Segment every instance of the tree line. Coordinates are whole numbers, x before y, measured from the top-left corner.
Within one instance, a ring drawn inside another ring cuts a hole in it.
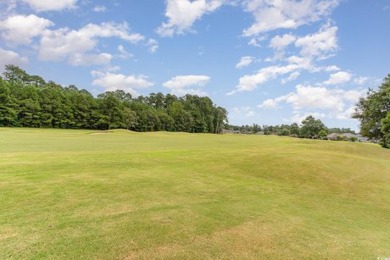
[[[294,137],[305,137],[305,128],[302,130],[300,126],[296,123],[291,124],[273,125],[264,125],[262,126],[257,124],[247,125],[232,125],[230,124],[226,125],[226,129],[231,131],[236,132],[247,134],[255,134],[262,133],[265,135],[291,136]],[[319,125],[318,132],[315,136],[314,134],[313,137],[320,137],[319,131],[324,130],[328,134],[336,133],[337,134],[343,134],[347,133],[356,134],[356,132],[349,128],[334,128],[336,127],[330,128],[327,127],[321,122],[316,121]],[[306,118],[307,122],[312,122],[316,124],[314,120],[318,120],[311,116],[310,119]]]
[[[153,93],[147,96],[134,97],[129,93],[120,90],[104,92],[95,97],[85,89],[80,90],[74,85],[64,87],[52,81],[46,82],[42,77],[35,75],[30,75],[15,65],[6,65],[4,74],[0,79],[0,126],[17,127],[34,127],[80,129],[97,129],[104,130],[122,128],[137,131],[175,131],[199,133],[220,133],[227,121],[227,110],[222,107],[216,106],[210,98],[193,95],[186,95],[182,98],[171,94]]]
[[[317,119],[310,115],[305,118],[301,123],[301,125],[294,123],[290,125],[286,124],[271,126],[273,125],[265,125],[261,126],[257,124],[240,126],[230,125],[228,127],[229,130],[237,131],[241,133],[254,134],[260,133],[266,135],[272,135],[287,136],[303,138],[318,139],[325,139],[329,133],[353,133],[353,131],[347,128],[327,128],[320,119]]]

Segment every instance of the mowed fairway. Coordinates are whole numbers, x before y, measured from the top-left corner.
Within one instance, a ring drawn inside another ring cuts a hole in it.
[[[184,259],[223,258],[282,258],[375,259],[379,257],[390,257],[390,151],[371,144],[308,140],[269,136],[188,134],[180,133],[135,133],[122,130],[110,132],[42,129],[22,129],[0,128],[0,258],[28,259],[35,258],[87,259],[180,258]]]

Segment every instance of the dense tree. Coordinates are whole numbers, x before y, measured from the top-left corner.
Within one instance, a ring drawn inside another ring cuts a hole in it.
[[[300,129],[297,123],[294,123],[290,125],[290,135],[294,137],[298,137],[300,132]]]
[[[160,110],[156,110],[156,113],[160,121],[161,130],[170,131],[174,131],[174,126],[175,122],[174,119],[163,110],[159,109]]]
[[[193,118],[189,112],[184,109],[184,105],[182,102],[178,101],[174,101],[169,105],[167,109],[168,113],[174,120],[175,121],[174,126],[175,131],[184,132],[190,132],[192,128],[193,124]]]
[[[386,117],[381,120],[381,130],[383,134],[383,139],[381,143],[382,146],[386,148],[390,148],[390,110],[387,114]]]
[[[385,118],[390,110],[390,73],[384,80],[382,84],[378,90],[369,90],[366,97],[359,100],[356,110],[353,117],[360,120],[361,134],[371,139],[380,141],[383,147],[388,147],[389,145],[387,139],[388,132],[386,132],[386,126],[384,129],[382,128],[383,120],[387,122]]]
[[[29,75],[23,70],[16,66],[12,65],[6,65],[5,68],[5,72],[3,73],[4,77],[5,80],[14,84],[19,83],[21,83],[26,84],[30,82],[30,78],[31,76]]]
[[[227,115],[227,111],[225,108],[221,107],[215,107],[214,110],[214,133],[222,133],[224,126],[228,121]]]
[[[16,126],[31,127],[40,127],[42,124],[42,113],[40,95],[40,90],[33,86],[25,86],[22,88],[13,88],[13,95],[18,98],[17,117],[17,122]]]
[[[220,133],[227,122],[227,112],[224,108],[215,106],[210,98],[193,95],[188,95],[179,98],[172,94],[153,93],[148,96],[140,96],[136,98],[122,90],[110,91],[100,94],[95,98],[87,90],[80,90],[74,85],[63,87],[53,81],[47,82],[37,75],[30,75],[15,65],[7,65],[4,74],[4,79],[0,77],[0,126],[14,126],[33,127],[106,129],[123,128],[138,131],[172,131]]]
[[[320,137],[320,132],[323,136],[324,131],[326,134],[327,130],[324,124],[318,118],[318,120],[313,117],[311,115],[307,117],[302,121],[302,125],[300,129],[300,137],[309,138],[313,138],[315,139]]]
[[[147,97],[145,97],[145,102],[150,106],[156,109],[162,109],[166,108],[165,101],[165,96],[161,93],[152,93]]]
[[[70,86],[65,88],[67,97],[69,101],[72,115],[73,121],[74,122],[73,127],[77,129],[86,128],[94,128],[92,117],[92,112],[96,106],[96,103],[94,98],[88,91],[84,90],[78,90],[75,86]]]
[[[16,102],[12,95],[11,96],[11,91],[8,83],[4,81],[0,78],[0,126],[14,125],[16,122],[16,117],[17,113],[16,108]]]
[[[137,121],[137,116],[135,112],[131,110],[132,109],[128,107],[124,107],[123,114],[123,123],[124,127],[128,130],[133,128],[135,125]]]
[[[105,128],[109,129],[114,128],[120,128],[122,123],[121,117],[122,119],[123,115],[123,111],[121,105],[122,105],[120,101],[114,92],[105,92],[105,93],[98,95],[98,99],[97,100],[100,114],[102,115],[100,119],[100,124]]]

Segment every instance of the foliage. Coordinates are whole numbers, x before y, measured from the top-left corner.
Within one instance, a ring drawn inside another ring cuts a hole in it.
[[[386,148],[390,148],[390,110],[389,113],[388,111],[385,119],[384,117],[381,121],[381,130],[384,136],[383,137],[382,146]]]
[[[324,131],[327,135],[327,130],[324,124],[319,119],[317,120],[312,116],[308,116],[302,121],[302,125],[300,129],[300,137],[316,139],[320,137],[320,132],[323,137]]]
[[[131,94],[120,90],[104,92],[95,98],[86,90],[80,90],[74,85],[64,87],[52,81],[47,82],[37,75],[30,75],[15,65],[6,65],[3,80],[0,76],[0,126],[11,126],[80,129],[116,129],[120,128],[138,131],[177,131],[203,133],[220,133],[227,121],[227,113],[226,109],[216,106],[210,98],[193,95],[187,95],[180,98],[170,94],[152,93],[148,96],[140,96],[134,99]]]
[[[380,141],[381,145],[385,147],[389,147],[388,138],[388,132],[387,127],[383,127],[383,121],[386,126],[386,119],[387,115],[390,110],[390,73],[384,80],[378,90],[374,90],[370,89],[367,94],[366,98],[361,98],[357,104],[357,107],[353,116],[355,118],[360,120],[361,134],[373,140]]]
[[[327,130],[325,129],[321,129],[318,133],[318,138],[321,139],[326,139],[326,138],[328,134]]]
[[[356,132],[355,131],[350,129],[351,128],[328,128],[328,133],[336,133],[340,134],[347,133],[356,134]]]
[[[263,130],[261,126],[257,124],[249,125],[243,125],[239,126],[237,125],[233,125],[227,124],[226,126],[225,124],[225,129],[228,130],[233,131],[237,131],[241,133],[248,134],[255,134]]]
[[[270,126],[265,125],[262,127],[256,124],[251,125],[253,126],[246,125],[240,126],[228,125],[226,126],[227,130],[239,131],[240,133],[244,133],[246,134],[251,133],[255,134],[261,131],[266,135],[273,135],[286,136],[306,138],[315,139],[326,139],[327,133],[328,135],[328,130],[324,124],[320,121],[309,115],[305,120],[302,121],[302,125],[301,127],[296,123],[289,125],[284,124],[280,125]],[[339,129],[335,128],[334,130],[343,131],[352,131],[349,129]]]

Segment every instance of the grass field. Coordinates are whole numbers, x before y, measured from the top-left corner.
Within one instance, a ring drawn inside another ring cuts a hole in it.
[[[371,144],[309,140],[269,136],[219,135],[172,133],[136,133],[125,131],[101,132],[78,130],[22,129],[0,128],[0,258],[29,259],[35,258],[58,259],[88,259],[179,258],[184,259],[225,258],[270,258],[275,259],[286,258],[371,259],[390,257],[390,151]]]

